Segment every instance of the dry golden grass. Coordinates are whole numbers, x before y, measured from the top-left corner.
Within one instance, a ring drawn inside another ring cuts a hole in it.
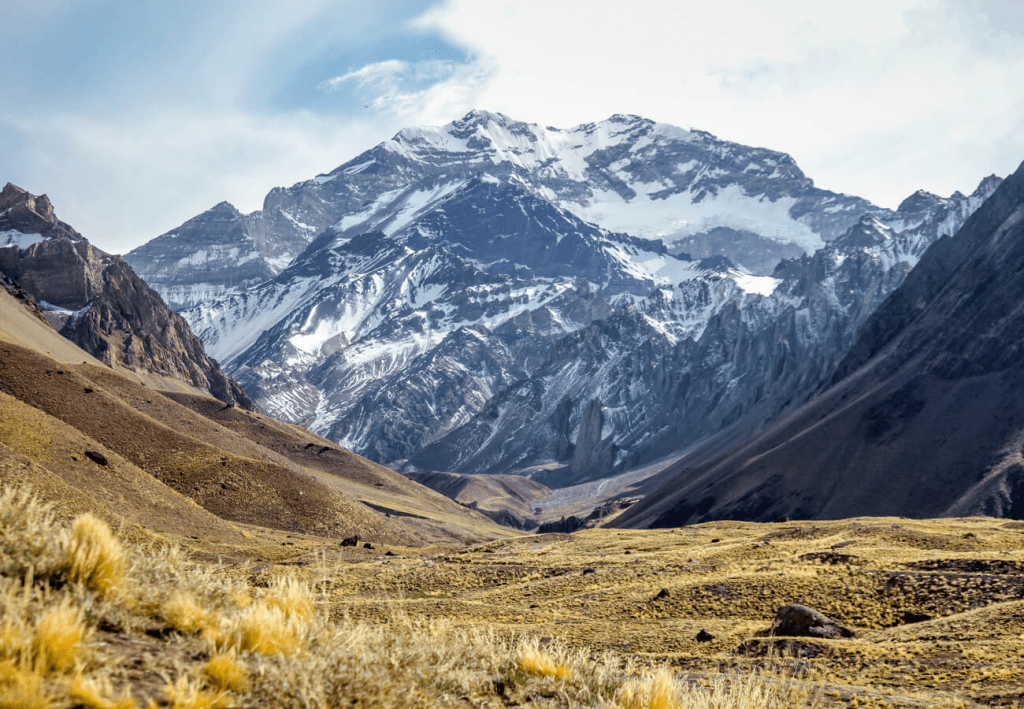
[[[100,520],[81,516],[67,530],[33,497],[8,490],[0,495],[0,681],[0,706],[89,708],[276,706],[329,707],[354,705],[388,707],[493,706],[662,708],[831,706],[944,707],[1018,704],[1024,692],[1018,657],[1024,649],[1024,537],[1012,524],[996,520],[921,521],[876,520],[768,525],[728,523],[650,532],[594,530],[572,535],[527,536],[459,550],[403,551],[394,556],[346,551],[313,538],[301,538],[283,563],[203,563],[172,544],[138,547],[118,540]],[[762,638],[777,607],[790,601],[811,604],[858,631],[850,640]],[[109,583],[95,582],[101,559],[120,559]],[[910,625],[900,619],[902,612],[930,613],[935,619]],[[695,641],[701,628],[715,636],[709,643]],[[32,560],[51,571],[36,575]]]
[[[87,513],[76,518],[72,526],[67,562],[67,574],[71,581],[84,584],[88,588],[101,594],[113,592],[124,582],[124,553],[120,543],[105,522],[91,514]]]

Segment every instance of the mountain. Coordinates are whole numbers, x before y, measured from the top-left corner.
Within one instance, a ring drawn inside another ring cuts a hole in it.
[[[0,291],[0,485],[30,487],[38,497],[56,504],[64,516],[89,510],[119,524],[125,537],[143,539],[161,538],[206,551],[211,559],[243,549],[262,558],[279,558],[292,532],[342,539],[355,534],[374,544],[464,543],[501,537],[508,533],[480,514],[308,432],[188,389],[169,376],[151,375],[141,380],[130,370],[109,367],[58,334],[32,306],[31,297],[9,282]]]
[[[687,282],[677,300],[664,303],[665,328],[679,338],[730,298],[775,285],[770,277],[753,277],[723,265],[715,266],[669,254],[661,242],[608,232],[557,207],[514,178],[506,182],[490,177],[470,179],[428,212],[397,232],[325,233],[276,278],[184,312],[199,335],[265,411],[306,426],[378,462],[394,463],[412,455],[480,412],[491,397],[529,376],[561,339],[611,315],[619,306],[647,300],[659,288]],[[702,288],[705,278],[713,278],[717,286]]]
[[[19,284],[45,310],[46,318],[61,334],[106,364],[133,371],[171,378],[206,392],[227,403],[252,408],[252,402],[246,393],[224,374],[217,362],[206,355],[202,342],[192,332],[185,320],[165,306],[159,295],[146,285],[123,259],[94,248],[81,234],[57,218],[47,195],[35,196],[9,182],[0,194],[0,270]]]
[[[729,281],[711,274],[618,307],[613,313],[564,339],[532,375],[501,392],[470,421],[411,457],[407,465],[411,469],[448,469],[471,473],[510,472],[548,463],[548,473],[534,473],[547,484],[570,484],[628,469],[697,442],[740,420],[749,432],[816,391],[849,348],[865,319],[906,277],[929,244],[944,234],[952,234],[1001,182],[987,177],[970,197],[958,194],[946,199],[918,192],[891,215],[866,215],[845,234],[809,257],[783,263],[776,269],[776,285],[769,295],[758,297],[734,293],[711,306]],[[699,325],[675,336],[667,325],[680,323],[678,313],[700,313],[699,303],[707,313]],[[564,464],[551,470],[552,461]]]
[[[904,282],[866,319],[849,351],[835,366],[827,389],[756,436],[737,445],[719,441],[662,474],[644,500],[616,521],[625,526],[671,526],[714,518],[771,519],[780,515],[818,519],[857,515],[958,516],[977,514],[1016,517],[1024,516],[1024,466],[1020,457],[1024,438],[1024,410],[1020,395],[1024,382],[1020,334],[1024,328],[1024,164],[964,224],[955,236],[939,238],[924,254]]]
[[[268,193],[261,210],[245,216],[225,202],[125,255],[127,262],[177,310],[203,302],[216,294],[245,288],[270,273],[278,273],[317,236],[330,228],[349,236],[373,230],[393,234],[434,207],[437,201],[470,179],[486,174],[505,182],[514,177],[563,210],[610,231],[664,240],[673,253],[689,253],[699,258],[722,254],[751,272],[767,276],[779,259],[810,252],[844,232],[862,213],[879,210],[864,200],[816,188],[786,154],[727,142],[703,131],[688,131],[635,116],[622,115],[565,130],[526,123],[485,111],[475,111],[441,128],[409,128],[325,175]]]
[[[743,419],[754,428],[809,395],[848,348],[860,324],[904,278],[930,242],[954,231],[999,182],[988,178],[972,196],[915,194],[893,211],[816,188],[788,156],[626,115],[562,131],[476,110],[444,128],[410,128],[325,175],[269,194],[263,212],[243,216],[224,204],[126,256],[169,297],[196,304],[182,311],[208,348],[266,412],[309,428],[374,460],[402,470],[507,473],[529,470],[548,485],[572,484],[617,472],[673,452]],[[227,232],[237,235],[268,218],[276,230],[295,223],[288,245],[309,237],[305,250],[272,278],[242,287],[227,287],[259,244],[231,259]],[[189,263],[204,264],[190,277]]]

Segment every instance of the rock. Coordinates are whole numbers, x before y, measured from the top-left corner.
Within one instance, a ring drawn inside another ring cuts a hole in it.
[[[368,542],[367,542],[363,544],[363,548],[366,549],[372,550],[373,548],[372,544]]]
[[[798,604],[790,604],[779,609],[768,634],[775,636],[832,638],[842,637],[847,638],[854,636],[854,632],[840,625],[818,611],[806,606]]]
[[[662,588],[654,598],[653,600],[660,600],[665,599],[670,597],[670,593],[668,589]]]
[[[359,535],[355,535],[345,538],[340,542],[340,546],[351,547],[357,546],[359,539]]]
[[[594,574],[596,573],[596,569],[592,567],[586,567],[588,568],[584,568],[582,573],[583,575]]]
[[[709,642],[713,640],[714,636],[705,630],[702,629],[696,636],[696,640],[699,642]]]
[[[99,465],[104,466],[108,466],[108,461],[104,454],[97,451],[87,450],[84,455],[91,460]]]
[[[911,612],[912,611],[907,611],[902,614],[901,619],[904,624],[909,624],[923,622],[932,620],[932,616],[927,614]]]

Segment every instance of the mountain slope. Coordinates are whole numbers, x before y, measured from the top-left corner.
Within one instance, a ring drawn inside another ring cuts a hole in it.
[[[504,532],[484,517],[398,475],[349,453],[306,431],[218,401],[180,384],[179,380],[108,367],[56,333],[31,305],[0,288],[0,479],[29,485],[69,513],[91,509],[107,518],[180,539],[199,536],[211,544],[249,545],[237,522],[272,529],[340,537],[358,534],[369,541],[406,544],[495,538]]]
[[[969,218],[955,237],[942,238],[929,248],[904,283],[869,317],[845,359],[836,367],[833,386],[747,443],[706,450],[660,477],[660,486],[615,523],[627,526],[671,526],[711,518],[769,519],[782,515],[810,518],[834,518],[858,514],[926,516],[980,514],[1017,517],[1024,514],[1024,466],[1020,457],[1024,438],[1024,406],[1019,395],[1024,385],[1020,335],[1024,321],[1024,165]]]

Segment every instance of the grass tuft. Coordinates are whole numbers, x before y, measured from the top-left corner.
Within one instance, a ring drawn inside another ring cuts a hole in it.
[[[223,691],[232,691],[238,693],[244,692],[248,685],[248,679],[246,667],[237,657],[234,652],[215,654],[209,660],[203,671],[204,677],[216,688]]]
[[[56,671],[61,672],[71,669],[77,660],[80,646],[87,633],[87,629],[83,617],[82,609],[73,607],[69,598],[59,606],[44,610],[36,623],[34,643],[35,663],[45,671]]]
[[[207,624],[210,615],[207,610],[200,605],[192,594],[186,591],[175,589],[160,608],[160,616],[177,630],[188,633],[203,629]]]
[[[619,704],[625,709],[676,709],[680,706],[677,702],[679,691],[679,687],[671,672],[663,668],[644,678],[635,678],[626,683],[621,689],[617,698]],[[708,706],[720,706],[716,704]]]
[[[49,709],[55,705],[54,697],[44,680],[42,672],[37,669],[26,667],[24,663],[16,663],[10,660],[0,661],[0,707],[7,709]]]
[[[189,680],[187,676],[181,675],[176,680],[165,685],[163,692],[167,709],[226,709],[234,704],[225,692],[211,692],[204,689],[197,682]]]
[[[58,573],[64,562],[63,543],[52,506],[39,501],[28,489],[7,488],[0,491],[0,561],[0,575],[12,578],[22,578],[31,571],[36,577],[48,578]]]
[[[570,669],[567,665],[558,663],[554,659],[539,648],[536,638],[532,638],[523,641],[518,648],[516,658],[516,665],[523,671],[531,675],[552,677],[563,680],[568,679],[571,673]]]
[[[89,709],[135,709],[137,704],[126,690],[118,698],[113,698],[114,690],[108,677],[93,677],[85,678],[79,673],[73,681],[69,693],[69,698],[75,705]]]
[[[265,655],[286,654],[296,651],[304,644],[305,628],[299,621],[289,619],[283,610],[261,601],[244,610],[230,621],[229,629],[225,635],[222,643],[224,650],[249,651]]]
[[[125,562],[122,546],[105,522],[89,512],[76,518],[73,523],[67,561],[69,579],[101,594],[112,592],[124,582]]]
[[[270,608],[279,609],[288,621],[294,621],[307,625],[313,622],[315,618],[315,605],[313,592],[307,584],[301,582],[293,577],[282,577],[274,580],[264,602]]]

